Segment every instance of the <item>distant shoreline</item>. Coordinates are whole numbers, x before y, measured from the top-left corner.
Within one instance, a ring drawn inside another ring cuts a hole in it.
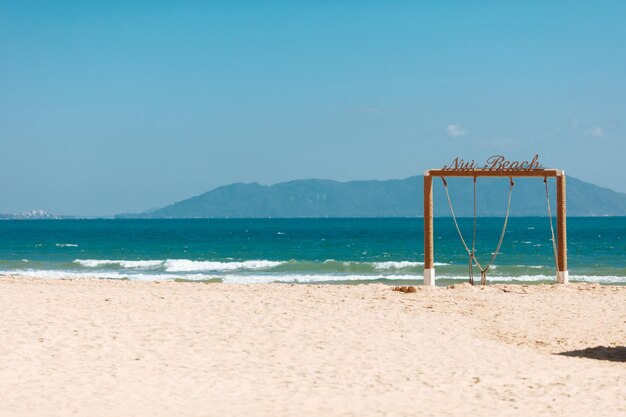
[[[96,217],[64,216],[60,216],[57,218],[20,218],[0,217],[0,221],[52,221],[75,220],[305,220],[309,219],[314,220],[353,219],[386,219],[390,220],[395,219],[423,219],[423,216],[358,216],[316,217],[151,217],[147,216],[131,217],[108,216]],[[568,215],[567,218],[626,218],[626,215]],[[510,218],[548,218],[548,215],[511,215]],[[505,216],[480,216],[480,218],[487,219],[503,219]],[[451,219],[451,216],[440,215],[442,216],[434,216],[435,219]],[[457,216],[458,219],[472,219],[472,216]]]

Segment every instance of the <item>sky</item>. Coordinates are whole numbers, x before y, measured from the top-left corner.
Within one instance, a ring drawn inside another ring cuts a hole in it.
[[[274,183],[307,178],[346,180],[405,178],[450,163],[454,157],[482,160],[495,153],[523,161],[538,153],[545,167],[565,169],[566,174],[626,193],[626,2],[530,1],[246,1],[67,1],[0,1],[0,214],[39,209],[54,213],[84,216],[105,216],[157,208],[232,182]]]

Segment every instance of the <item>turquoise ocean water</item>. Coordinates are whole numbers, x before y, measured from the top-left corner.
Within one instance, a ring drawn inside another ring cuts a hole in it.
[[[304,283],[383,282],[393,284],[418,284],[422,281],[423,239],[422,219],[394,218],[390,219],[192,219],[170,220],[60,220],[0,221],[0,274],[25,275],[44,278],[81,277],[140,280],[171,280],[240,283],[295,282]],[[626,284],[626,218],[568,218],[568,259],[571,279],[592,282]],[[489,276],[490,281],[552,282],[556,276],[548,218],[511,218],[502,249]],[[468,261],[451,218],[437,218],[435,222],[435,255],[438,283],[442,285],[467,279]],[[499,218],[483,218],[478,221],[477,251],[480,262],[486,264],[497,243],[503,220]],[[471,240],[472,219],[459,219],[467,241]]]

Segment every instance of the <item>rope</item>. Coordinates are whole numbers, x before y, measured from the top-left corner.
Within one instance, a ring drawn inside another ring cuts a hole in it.
[[[474,285],[473,265],[477,266],[481,273],[481,285],[486,285],[486,274],[498,255],[505,235],[509,217],[511,201],[512,190],[515,184],[511,177],[507,200],[507,207],[502,230],[495,250],[489,263],[483,268],[479,262],[475,255],[476,232],[477,226],[477,203],[476,205],[477,195],[476,185],[477,179],[474,175],[473,221],[473,233],[472,246],[471,251],[468,246],[459,227],[450,197],[446,179],[441,176],[451,212],[453,220],[461,241],[469,257],[469,280],[470,284]]]
[[[550,200],[549,195],[548,182],[547,177],[544,177],[544,181],[546,194],[546,198],[548,207],[548,211],[549,219],[551,234],[551,238],[553,249],[553,253],[555,261],[555,265],[557,276],[558,274],[558,266],[557,247],[554,229],[553,224],[553,216],[552,216]]]
[[[465,240],[458,224],[449,193],[445,177],[441,177],[444,187],[444,188],[451,212],[454,224],[459,235],[461,241],[469,257],[469,263],[468,267],[469,271],[469,281],[472,286],[474,282],[473,277],[473,260],[475,260],[474,251],[474,243],[472,250],[470,250]]]
[[[494,252],[493,252],[491,260],[483,270],[481,270],[481,285],[486,285],[486,274],[487,270],[491,267],[497,256],[499,252],[504,239],[508,223],[511,201],[512,190],[515,185],[511,177],[510,179],[510,185],[508,193],[507,204],[507,208],[504,222],[500,237],[498,243]]]
[[[453,220],[460,237],[462,243],[468,254],[469,255],[471,255],[471,252],[465,241],[458,225],[455,213],[453,208],[448,190],[447,183],[446,179],[443,177],[441,177],[444,185],[444,190],[445,188],[447,198],[450,208]]]

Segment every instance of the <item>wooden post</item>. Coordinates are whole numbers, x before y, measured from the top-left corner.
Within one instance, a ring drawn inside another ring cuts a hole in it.
[[[434,253],[433,222],[433,206],[432,183],[432,177],[427,170],[424,175],[424,259],[424,285],[431,286],[435,286]]]
[[[558,268],[557,277],[557,283],[568,283],[567,256],[566,220],[566,182],[564,170],[562,171],[560,175],[556,177],[557,199],[557,234],[558,238],[557,255],[557,264]]]

